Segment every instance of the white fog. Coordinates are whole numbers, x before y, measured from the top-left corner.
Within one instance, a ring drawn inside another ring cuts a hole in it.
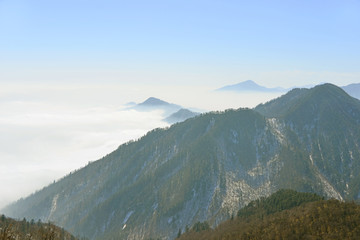
[[[114,150],[123,143],[140,137],[153,128],[170,126],[162,120],[165,116],[160,111],[144,112],[138,112],[125,105],[129,102],[143,103],[148,97],[154,97],[200,112],[243,107],[253,107],[260,103],[276,97],[281,94],[243,94],[227,92],[215,92],[216,87],[156,86],[147,86],[104,84],[82,86],[70,83],[61,85],[25,84],[13,84],[3,85],[0,91],[0,154],[0,181],[7,183],[2,191],[3,195],[0,200],[0,208],[49,184],[76,169],[83,167],[90,161],[97,160]]]

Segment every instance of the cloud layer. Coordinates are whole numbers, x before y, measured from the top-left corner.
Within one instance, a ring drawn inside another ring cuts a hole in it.
[[[169,126],[161,120],[165,117],[161,111],[139,112],[128,108],[124,105],[129,101],[141,102],[151,96],[157,97],[169,102],[203,111],[252,106],[276,96],[274,95],[266,96],[242,95],[230,93],[219,93],[203,87],[190,87],[180,86],[174,87],[114,85],[49,85],[19,84],[17,85],[3,85],[0,91],[0,160],[0,181],[4,183],[0,204],[0,208],[7,204],[31,193],[62,177],[68,173],[104,156],[117,148],[120,144],[140,137],[153,128]]]

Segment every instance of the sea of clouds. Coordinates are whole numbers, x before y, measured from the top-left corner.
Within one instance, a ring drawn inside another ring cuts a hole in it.
[[[130,140],[136,140],[150,130],[159,127],[165,127],[170,126],[162,120],[166,117],[160,110],[139,112],[128,106],[128,102],[142,103],[149,97],[156,97],[168,102],[178,104],[184,107],[201,112],[243,107],[251,107],[275,97],[281,94],[260,94],[250,93],[244,94],[215,92],[212,87],[174,86],[150,86],[103,84],[80,85],[72,84],[19,84],[3,84],[0,91],[0,180],[3,184],[0,202],[0,208],[9,203],[40,189],[76,169],[83,167],[90,161],[97,160],[114,150],[120,145]]]

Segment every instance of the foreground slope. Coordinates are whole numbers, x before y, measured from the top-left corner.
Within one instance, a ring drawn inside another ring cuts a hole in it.
[[[21,221],[17,221],[13,219],[5,217],[3,214],[0,218],[0,240],[18,239],[39,240],[76,240],[76,238],[69,233],[51,223],[45,223],[39,222],[41,221],[36,222],[32,219],[30,222],[25,219]]]
[[[281,97],[254,109],[242,109],[203,114],[199,116],[174,125],[167,129],[155,129],[139,140],[121,145],[117,150],[98,161],[94,162],[36,193],[15,203],[3,210],[8,216],[50,220],[74,233],[87,236],[92,239],[145,239],[151,237],[169,239],[174,238],[180,229],[199,221],[207,221],[213,226],[230,217],[241,207],[260,197],[269,195],[282,187],[302,191],[315,192],[326,197],[340,199],[358,199],[360,192],[360,102],[349,96],[341,89],[333,85],[327,84],[307,90],[293,90]]]
[[[287,190],[282,190],[266,198],[258,199],[239,211],[238,217],[220,224],[217,228],[200,231],[195,226],[185,233],[180,236],[179,240],[190,240],[194,239],[199,240],[225,239],[229,240],[242,239],[336,239],[360,239],[360,206],[354,203],[346,203],[335,200],[321,200],[320,197],[313,194],[296,192]]]

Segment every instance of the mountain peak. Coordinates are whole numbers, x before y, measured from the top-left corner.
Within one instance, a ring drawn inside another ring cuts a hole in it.
[[[325,84],[321,84],[314,87],[313,89],[314,93],[316,91],[325,91],[339,94],[343,95],[345,95],[343,94],[348,95],[344,90],[337,86],[333,84],[329,83],[323,83]]]
[[[238,83],[238,85],[241,84],[245,86],[260,86],[258,84],[251,80],[248,80]]]
[[[347,94],[343,89],[333,84],[327,83],[319,85],[318,85],[312,88],[307,91],[307,96],[303,101],[308,103],[312,102],[313,103],[317,103],[318,105],[325,104],[328,106],[330,106],[341,101],[342,103],[351,102],[356,99],[354,99]]]
[[[146,106],[155,106],[163,105],[167,105],[171,104],[167,102],[157,98],[153,97],[149,97],[148,99],[143,102],[137,105]]]
[[[163,115],[167,116],[172,114],[182,108],[180,107],[182,106],[171,103],[169,103],[160,99],[153,97],[149,97],[149,98],[144,101],[145,102],[140,103],[133,107],[131,108],[141,111],[146,111],[159,110],[163,111]]]
[[[185,109],[183,108],[178,111],[172,114],[163,120],[171,124],[178,122],[186,121],[185,120],[196,116],[200,114],[199,113],[190,111],[189,109]]]
[[[347,94],[344,90],[337,86],[332,84],[327,83],[325,84],[318,85],[310,89],[293,89],[286,94],[280,97],[263,104],[258,105],[255,110],[268,117],[278,117],[299,122],[306,119],[316,121],[324,120],[327,116],[332,115],[332,119],[337,115],[340,119],[344,116],[352,116],[352,117],[356,116],[360,117],[359,100],[353,98]]]

